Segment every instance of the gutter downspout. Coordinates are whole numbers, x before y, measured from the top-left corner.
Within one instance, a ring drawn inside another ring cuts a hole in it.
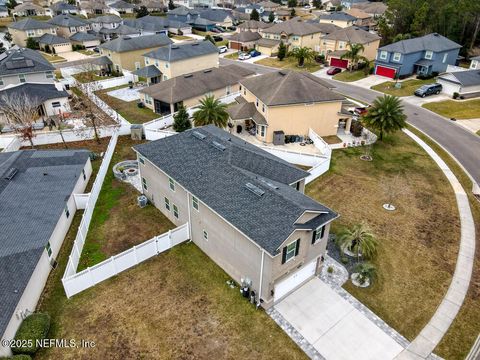
[[[192,230],[191,219],[191,215],[190,198],[189,193],[190,192],[186,191],[187,196],[187,200],[188,218],[188,224],[189,238],[189,242],[193,241],[192,240]]]
[[[264,262],[264,257],[265,253],[263,249],[261,249],[262,253],[261,262],[260,276],[259,285],[259,292],[257,304],[257,308],[259,307],[261,303],[260,302],[262,291],[263,276]]]

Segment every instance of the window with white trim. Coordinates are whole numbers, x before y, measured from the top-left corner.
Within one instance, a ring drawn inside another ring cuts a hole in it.
[[[139,157],[139,161],[141,164],[145,164],[145,161],[143,157]]]
[[[47,71],[45,74],[47,79],[51,79],[55,76],[54,75],[53,71]]]
[[[388,52],[386,51],[381,51],[380,54],[380,59],[385,60],[387,59]]]
[[[195,196],[192,196],[192,206],[195,210],[199,211],[199,207],[198,200]]]
[[[26,78],[24,74],[19,74],[21,75],[18,75],[20,83],[24,83],[26,82]]]
[[[205,230],[203,230],[203,237],[207,242],[208,240],[208,232]]]
[[[174,217],[178,219],[179,217],[179,212],[178,208],[174,203],[173,205],[173,213]]]
[[[393,56],[392,60],[396,62],[399,62],[401,58],[401,53],[395,52],[393,55]]]
[[[33,30],[27,30],[27,36],[30,37],[34,37],[35,35],[35,31]]]
[[[166,197],[165,196],[164,201],[166,210],[170,211],[170,202],[168,198]]]
[[[324,225],[314,230],[312,237],[312,244],[314,244],[318,242],[318,241],[324,237],[325,231],[325,225]]]
[[[147,191],[148,189],[146,179],[142,177],[142,185],[144,190]]]
[[[442,63],[446,63],[446,62],[448,58],[448,53],[445,53],[443,57]]]
[[[175,181],[171,178],[169,178],[169,186],[172,191],[175,191]]]
[[[282,251],[282,264],[283,264],[289,261],[298,255],[299,249],[300,239],[297,239],[284,247]]]
[[[68,205],[66,205],[64,211],[67,218],[69,218],[70,213],[68,207]]]
[[[49,241],[46,246],[45,247],[45,248],[47,252],[48,257],[50,258],[52,255],[52,251],[51,246]]]
[[[425,59],[431,60],[433,57],[433,52],[431,51],[426,51],[425,54]]]
[[[52,106],[53,108],[57,108],[61,107],[61,103],[57,101],[58,102],[52,102]]]

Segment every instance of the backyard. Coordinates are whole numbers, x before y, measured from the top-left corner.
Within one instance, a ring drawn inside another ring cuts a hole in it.
[[[340,217],[331,228],[335,234],[342,226],[350,226],[364,220],[379,240],[378,256],[373,262],[378,271],[378,280],[369,288],[357,288],[349,282],[344,286],[348,291],[404,336],[412,340],[426,324],[435,311],[450,284],[457,256],[460,231],[459,219],[454,196],[449,183],[432,159],[405,134],[399,132],[393,136],[389,136],[382,142],[377,142],[372,148],[373,161],[362,161],[359,157],[365,152],[361,147],[334,151],[330,171],[306,187],[306,192],[310,196],[339,212]],[[397,208],[394,212],[385,211],[382,206],[388,197],[383,185],[399,173],[400,179],[398,186],[405,190],[394,202]]]
[[[78,82],[83,83],[88,83],[90,82],[104,80],[109,79],[114,77],[112,76],[103,76],[92,73],[84,72],[83,72],[72,75]]]
[[[346,82],[351,82],[359,80],[364,78],[368,76],[368,74],[366,74],[364,70],[360,70],[352,71],[345,70],[333,76],[333,79],[336,80]]]
[[[137,105],[138,101],[137,100],[129,101],[124,101],[112,96],[108,95],[107,93],[115,90],[125,88],[129,86],[127,85],[120,86],[98,91],[97,90],[96,95],[127,120],[131,123],[135,124],[139,124],[147,122],[160,117],[160,115],[145,107],[140,109]]]
[[[395,87],[396,81],[389,81],[376,85],[372,86],[371,89],[379,91],[387,94],[396,96],[401,97],[414,95],[414,91],[423,85],[436,83],[434,82],[437,81],[433,78],[428,80],[415,79],[411,79],[397,82],[401,84],[400,88]]]
[[[436,113],[447,118],[466,119],[480,118],[480,99],[475,99],[473,100],[446,100],[444,101],[427,103],[422,105],[423,107]]]
[[[40,52],[42,56],[46,59],[51,63],[67,62],[66,61],[66,59],[58,55],[54,54],[48,54],[44,52]]]
[[[285,58],[281,61],[276,57],[271,57],[265,58],[255,62],[255,64],[273,67],[284,69],[299,71],[315,72],[321,69],[322,66],[314,61],[310,62],[306,62],[303,67],[298,67],[298,60],[291,56]]]

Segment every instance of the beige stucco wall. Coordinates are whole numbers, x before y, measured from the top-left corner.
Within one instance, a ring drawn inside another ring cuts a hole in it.
[[[263,38],[274,40],[282,40],[285,44],[290,46],[289,51],[295,47],[308,47],[316,51],[320,43],[321,36],[320,32],[312,34],[304,35],[305,36],[293,35],[288,36],[285,34],[278,34],[268,33],[266,28],[262,34]]]
[[[321,39],[320,52],[321,53],[327,56],[329,52],[340,50],[349,50],[350,48],[348,42],[345,42],[327,39]],[[365,57],[370,60],[374,60],[376,57],[377,50],[381,41],[379,40],[378,40],[363,44],[365,50],[361,52],[361,55]]]
[[[334,20],[324,19],[320,19],[319,23],[328,23],[336,25],[342,28],[345,28],[354,25],[354,21],[348,21]]]
[[[46,72],[36,72],[38,73],[34,73],[24,74],[26,82],[27,83],[44,83],[53,84],[55,80],[53,75],[52,78],[47,78]],[[17,74],[15,75],[5,76],[1,77],[2,81],[3,81],[3,85],[0,85],[0,90],[6,87],[6,86],[20,84],[19,75]]]
[[[68,38],[72,35],[78,32],[85,32],[88,30],[90,30],[90,26],[88,25],[84,25],[86,26],[71,27],[75,29],[75,31],[71,31],[70,27],[57,27],[57,32],[58,36],[62,36],[63,37]]]
[[[270,47],[268,47],[256,45],[256,49],[262,54],[270,56],[276,55],[278,52],[278,46]]]
[[[219,58],[218,53],[214,53],[206,55],[190,58],[184,60],[172,62],[168,62],[147,57],[145,57],[145,62],[141,62],[142,66],[147,65],[154,65],[164,74],[163,80],[170,79],[174,77],[193,72],[207,69],[219,66]]]
[[[26,47],[26,42],[28,37],[29,37],[26,31],[9,28],[9,31],[12,36],[12,41],[13,43],[22,47]],[[41,29],[31,30],[35,33],[32,37],[39,37],[43,35],[44,34],[56,34],[56,31],[54,27],[53,27],[49,29]]]
[[[83,41],[85,42],[77,41],[72,41],[72,44],[77,45],[82,45],[86,47],[87,48],[95,47],[99,45],[100,45],[100,40],[93,40],[89,41]]]
[[[72,51],[72,47],[71,43],[67,43],[65,44],[60,44],[54,45],[56,55],[57,54],[62,54],[60,53],[70,52]]]
[[[46,250],[44,250],[39,261],[36,266],[9,322],[2,338],[7,340],[14,339],[15,334],[22,321],[21,313],[30,313],[34,312],[51,270],[50,260]],[[65,212],[62,212],[55,228],[49,240],[51,246],[52,254],[51,258],[56,259],[68,230],[75,214],[76,206],[73,194],[78,194],[83,193],[89,180],[92,170],[91,163],[89,158],[84,168],[86,177],[85,181],[81,173],[74,189],[67,202],[67,206],[70,212],[68,219]],[[9,348],[0,345],[0,356],[6,356],[11,355]]]
[[[105,49],[100,49],[100,54],[108,56],[112,60],[113,64],[113,69],[116,70],[115,65],[119,65],[120,71],[123,69],[131,71],[136,71],[135,63],[139,63],[141,68],[143,66],[144,62],[143,54],[156,49],[159,47],[155,47],[153,48],[149,48],[132,51],[119,53],[115,52]],[[134,39],[129,41],[135,41]]]

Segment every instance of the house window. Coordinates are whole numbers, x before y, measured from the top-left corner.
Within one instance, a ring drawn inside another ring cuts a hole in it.
[[[51,34],[56,34],[56,31],[53,27],[51,30]]]
[[[401,57],[401,54],[396,52],[396,53],[393,54],[393,61],[399,62]]]
[[[164,200],[166,210],[170,211],[170,203],[169,199],[165,197]]]
[[[426,51],[425,54],[425,59],[427,59],[431,60],[433,56],[433,52],[431,51]]]
[[[148,188],[147,185],[146,179],[142,177],[142,185],[145,191],[147,191]]]
[[[148,65],[149,65],[149,61],[147,57],[145,60],[145,64]]]
[[[256,105],[258,108],[259,103],[258,98],[256,98]]]
[[[71,33],[75,33],[76,32],[76,28],[74,27],[70,27],[70,31]]]
[[[388,52],[386,51],[381,51],[380,54],[380,59],[385,60],[387,59]]]
[[[27,30],[27,36],[30,37],[34,37],[35,35],[35,31],[33,30]]]
[[[61,107],[61,103],[59,102],[52,102],[52,106],[53,108],[57,108]]]
[[[241,92],[242,88],[242,85],[239,85],[239,89]]]
[[[164,75],[164,80],[168,80],[168,76]]]
[[[68,207],[68,205],[66,205],[64,211],[67,218],[69,218],[70,213]]]
[[[243,94],[246,95],[246,89],[244,87],[244,91]]]
[[[195,210],[199,211],[199,207],[198,200],[195,196],[192,196],[192,206]]]
[[[167,62],[165,65],[166,68],[169,68],[169,64]]]
[[[141,65],[140,62],[135,62],[135,68],[136,70],[140,69]]]
[[[261,138],[262,137],[266,136],[265,135],[265,126],[261,126],[260,131]]]
[[[442,62],[445,63],[446,63],[448,57],[448,53],[445,53],[443,57],[443,58]]]
[[[20,74],[19,77],[19,79],[20,83],[24,83],[26,82],[26,78],[24,74]]]
[[[86,176],[85,169],[82,169],[82,171],[83,179],[86,180]]]
[[[46,250],[49,258],[50,258],[52,254],[52,251],[51,246],[49,241],[45,247]]]
[[[141,164],[145,164],[145,162],[144,158],[140,157],[139,156],[139,161]]]
[[[323,225],[323,226],[316,229],[313,233],[312,240],[312,244],[318,243],[316,242],[324,237],[325,229],[325,225]]]
[[[294,257],[298,255],[299,249],[300,239],[297,239],[283,248],[282,255],[282,264],[283,264],[294,258]]]
[[[345,42],[341,41],[339,41],[339,49],[344,49],[345,47]]]
[[[173,211],[174,217],[178,219],[179,217],[178,207],[174,204],[173,205]]]
[[[208,232],[205,230],[203,230],[203,237],[207,242],[208,240]]]
[[[169,178],[169,186],[172,191],[175,191],[175,183],[173,179]]]
[[[265,112],[265,106],[266,105],[262,104],[262,112]]]

